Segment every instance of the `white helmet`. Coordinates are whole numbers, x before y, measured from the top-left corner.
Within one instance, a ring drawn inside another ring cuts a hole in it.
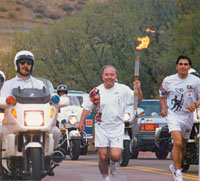
[[[63,84],[62,84],[58,86],[57,89],[57,94],[61,93],[59,92],[64,92],[66,95],[68,92],[68,90],[67,85]]]
[[[0,71],[0,77],[1,81],[0,82],[2,82],[2,83],[6,80],[6,76],[5,76],[4,72]]]
[[[21,50],[23,51],[19,51],[16,55],[14,59],[15,70],[18,72],[19,72],[18,63],[19,60],[24,59],[28,59],[32,60],[33,63],[32,64],[31,72],[34,66],[34,60],[35,62],[34,57],[34,56],[31,52],[26,50]]]
[[[195,70],[196,69],[190,68],[188,72],[190,74],[192,74],[198,77],[199,77],[199,73]]]
[[[190,68],[188,72],[188,73],[192,73],[197,71],[196,70],[192,68]]]
[[[5,75],[1,70],[0,73],[0,90],[3,85],[6,79]]]

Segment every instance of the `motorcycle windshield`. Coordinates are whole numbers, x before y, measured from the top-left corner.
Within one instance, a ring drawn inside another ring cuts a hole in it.
[[[20,89],[20,87],[16,88],[14,88],[13,91],[13,96],[15,96],[16,100],[16,102],[23,104],[44,104],[49,102],[51,96],[49,90],[44,87],[43,88],[43,89],[32,88],[28,88]]]

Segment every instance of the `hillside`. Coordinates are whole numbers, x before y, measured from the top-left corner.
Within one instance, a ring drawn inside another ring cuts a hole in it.
[[[7,52],[10,50],[12,42],[12,33],[20,31],[28,31],[32,27],[38,24],[48,25],[52,24],[57,20],[67,15],[72,15],[78,11],[80,11],[85,4],[90,1],[86,0],[0,0],[0,51]]]

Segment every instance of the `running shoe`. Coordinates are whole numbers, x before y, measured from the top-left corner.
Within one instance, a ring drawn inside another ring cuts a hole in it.
[[[175,181],[183,181],[182,174],[180,170],[177,170],[175,173]]]
[[[169,165],[169,168],[172,173],[173,177],[174,181],[175,180],[176,174],[176,172],[174,164],[173,163]]]
[[[117,171],[118,166],[118,162],[113,162],[111,159],[110,162],[110,171],[111,175],[115,176]]]
[[[174,180],[175,181],[183,181],[182,174],[180,170],[177,170],[176,172],[174,164],[170,164],[169,168],[172,173]]]
[[[110,179],[108,175],[105,179],[104,177],[104,181],[110,181]]]

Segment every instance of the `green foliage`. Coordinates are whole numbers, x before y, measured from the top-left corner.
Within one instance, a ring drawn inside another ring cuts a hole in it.
[[[199,46],[200,42],[199,33],[199,1],[179,0],[116,0],[110,0],[104,3],[91,3],[84,7],[84,9],[74,16],[68,16],[52,25],[47,28],[41,26],[33,28],[30,32],[24,33],[16,34],[13,48],[14,52],[23,49],[29,49],[34,53],[36,60],[34,75],[44,77],[52,81],[55,87],[59,84],[63,83],[68,85],[69,89],[88,91],[102,82],[100,72],[101,67],[107,64],[113,64],[119,71],[118,77],[119,81],[132,87],[132,83],[134,75],[134,66],[136,54],[135,48],[138,44],[137,37],[149,35],[151,41],[148,49],[140,51],[140,79],[142,83],[142,87],[145,98],[154,98],[158,96],[158,89],[164,77],[176,72],[175,65],[175,61],[180,54],[186,54],[193,60],[194,68],[199,69],[198,59],[200,52]],[[150,28],[156,31],[156,33],[150,34],[146,32],[146,28]],[[185,8],[189,6],[189,10]]]
[[[13,70],[14,70],[14,68],[12,58],[10,53],[4,53],[0,52],[0,70],[3,71],[6,76],[7,80],[8,79],[14,76],[15,74]]]

